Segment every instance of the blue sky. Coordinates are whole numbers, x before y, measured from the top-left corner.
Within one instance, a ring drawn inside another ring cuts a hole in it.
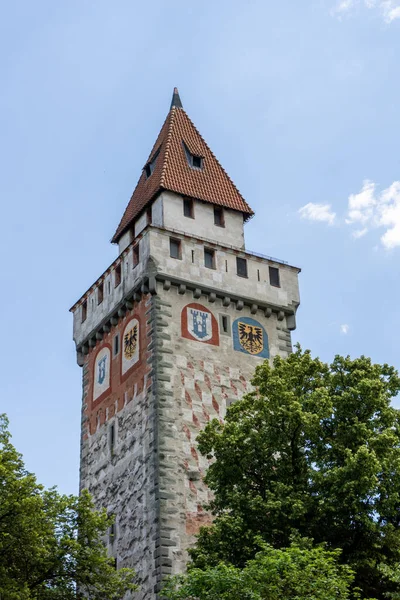
[[[76,365],[69,308],[116,256],[116,248],[109,243],[167,112],[174,85],[178,86],[184,107],[257,215],[246,226],[247,249],[279,257],[301,267],[301,305],[294,339],[327,361],[337,354],[364,355],[399,366],[400,218],[399,128],[400,0],[288,0],[280,2],[222,0],[197,3],[180,0],[144,2],[71,0],[64,2],[22,0],[3,4],[0,25],[0,164],[2,285],[1,304],[3,343],[0,352],[3,379],[0,410],[8,413],[16,446],[23,452],[28,467],[47,485],[57,484],[62,492],[77,492],[81,393],[81,369]]]

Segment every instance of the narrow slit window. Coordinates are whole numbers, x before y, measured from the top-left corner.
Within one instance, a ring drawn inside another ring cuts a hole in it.
[[[219,317],[219,321],[220,333],[226,335],[230,335],[231,332],[230,327],[230,318],[229,316],[224,314],[220,314]]]
[[[279,268],[269,266],[269,275],[270,285],[277,287],[280,287],[280,279]]]
[[[257,269],[257,277],[259,283],[260,281],[260,271],[261,270]]]
[[[113,353],[115,357],[119,352],[119,345],[120,347],[119,340],[119,334],[117,334],[118,335],[115,335],[114,340]]]
[[[114,276],[114,283],[115,287],[119,286],[121,282],[121,263],[120,263],[116,266]]]
[[[184,198],[183,201],[183,210],[184,216],[190,218],[194,218],[194,204],[192,199],[188,198]]]
[[[152,224],[152,206],[148,207],[146,212],[147,218],[147,224]]]
[[[112,457],[114,455],[115,445],[115,425],[113,422],[109,427],[109,441],[110,453]]]
[[[214,224],[217,226],[221,227],[225,227],[224,216],[224,212],[222,208],[220,207],[215,206],[214,209]]]
[[[228,262],[229,261],[225,260],[225,271],[228,272]]]
[[[247,268],[247,260],[243,258],[238,257],[236,258],[237,268],[237,274],[238,276],[247,278],[248,277]]]
[[[87,302],[86,300],[82,303],[81,310],[81,320],[82,324],[85,320],[86,322],[87,314]]]
[[[110,525],[109,530],[109,544],[112,545],[114,544],[116,536],[116,526],[115,521]]]
[[[98,287],[97,292],[97,301],[98,305],[102,303],[103,302],[104,292],[104,286],[103,282],[101,282]]]
[[[173,238],[170,238],[170,257],[176,259],[181,259],[181,241]]]
[[[111,292],[111,283],[109,279],[108,284],[108,294],[112,293]]]
[[[194,249],[193,251],[192,249],[191,254],[192,263],[194,263]]]
[[[204,261],[205,267],[212,269],[215,269],[215,252],[213,249],[205,248],[204,251]]]
[[[139,244],[137,244],[137,245],[133,247],[133,268],[135,268],[139,263],[140,258],[139,251]]]

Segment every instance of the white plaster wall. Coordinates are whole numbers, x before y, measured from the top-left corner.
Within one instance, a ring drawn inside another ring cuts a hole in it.
[[[119,245],[119,254],[121,254],[129,245],[133,240],[133,235],[132,230],[127,230],[121,237],[118,243]]]
[[[183,213],[183,197],[171,192],[162,192],[163,212],[163,226],[167,228],[171,228],[182,231],[189,234],[214,240],[220,243],[234,246],[240,248],[244,248],[244,237],[243,218],[242,213],[224,208],[225,227],[219,227],[214,224],[214,205],[212,204],[194,200],[194,218],[185,217]]]
[[[193,238],[182,237],[181,242],[182,260],[171,258],[169,249],[170,237],[180,238],[173,233],[152,229],[150,233],[150,254],[156,261],[158,270],[173,277],[216,288],[224,290],[228,296],[230,293],[254,299],[255,301],[268,302],[285,307],[299,304],[298,272],[296,268],[243,253],[239,255],[247,259],[248,273],[248,278],[238,277],[236,270],[236,253],[232,250],[215,247],[216,269],[211,269],[204,267],[204,247],[208,245]],[[269,282],[269,266],[279,267],[281,288],[271,286]]]
[[[127,249],[121,258],[122,265],[121,272],[121,283],[115,288],[115,266],[117,262],[111,267],[111,271],[105,276],[104,283],[104,287],[103,302],[99,305],[97,299],[98,290],[96,286],[87,297],[87,319],[82,324],[82,305],[78,306],[73,313],[73,338],[76,344],[81,343],[117,305],[134,286],[143,274],[149,255],[150,250],[149,243],[149,232],[145,232],[143,236],[139,241],[139,253],[140,259],[139,263],[135,268],[133,265],[133,254],[131,248]]]
[[[152,206],[152,223],[155,225],[159,226],[163,226],[163,199],[161,194],[153,203]]]
[[[147,212],[145,211],[135,222],[134,228],[135,232],[135,237],[137,237],[143,230],[147,225]]]

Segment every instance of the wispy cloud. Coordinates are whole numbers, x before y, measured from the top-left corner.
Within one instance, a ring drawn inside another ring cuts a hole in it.
[[[400,246],[400,181],[393,182],[389,187],[378,193],[376,184],[372,181],[366,180],[363,184],[362,189],[356,194],[351,194],[348,199],[348,212],[345,221],[347,225],[355,225],[359,228],[353,231],[353,237],[359,238],[365,235],[370,229],[377,228],[384,228],[385,230],[381,237],[381,242],[384,247],[389,249]]]
[[[331,204],[319,204],[310,202],[304,206],[299,209],[298,213],[300,214],[301,218],[313,221],[325,222],[331,225],[335,222],[336,215],[331,209]]]
[[[340,326],[340,331],[343,335],[347,335],[347,334],[349,330],[349,325],[347,324],[343,324],[341,325]]]
[[[369,180],[365,180],[360,191],[349,195],[347,212],[344,219],[338,219],[330,204],[309,203],[299,209],[298,213],[301,218],[313,221],[323,222],[331,225],[337,222],[341,225],[346,225],[352,228],[351,232],[352,238],[359,239],[372,230],[383,230],[380,240],[383,247],[387,249],[392,249],[400,246],[400,181],[395,181],[383,191],[379,192],[375,183]]]
[[[379,15],[383,18],[385,22],[389,24],[395,20],[400,18],[400,0],[338,0],[333,7],[331,11],[331,14],[340,18],[346,14],[351,14],[355,9],[360,8],[373,9],[377,11]]]

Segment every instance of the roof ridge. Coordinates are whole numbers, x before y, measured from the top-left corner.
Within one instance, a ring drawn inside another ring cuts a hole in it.
[[[170,122],[169,121],[168,131],[165,144],[165,151],[160,180],[160,187],[164,187],[164,183],[167,164],[169,156],[169,152],[171,145],[172,131],[175,119],[175,114],[176,108],[174,105],[170,110],[168,115]]]

